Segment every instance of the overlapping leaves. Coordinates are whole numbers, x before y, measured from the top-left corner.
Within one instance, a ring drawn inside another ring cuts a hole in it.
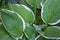
[[[1,40],[14,40],[14,39],[17,39],[18,40],[18,38],[24,38],[22,40],[26,40],[25,36],[27,37],[28,40],[36,40],[37,39],[37,40],[44,40],[44,39],[47,40],[47,39],[60,39],[60,27],[59,26],[50,26],[50,25],[54,25],[60,22],[60,4],[59,3],[60,3],[60,1],[59,0],[47,0],[45,1],[45,0],[42,2],[41,6],[42,5],[41,17],[43,21],[47,26],[45,27],[45,24],[43,28],[43,25],[39,26],[38,25],[34,25],[32,26],[32,25],[29,25],[32,24],[34,21],[35,20],[35,17],[34,14],[32,10],[28,8],[28,7],[22,4],[19,5],[19,4],[12,4],[10,6],[12,10],[12,11],[4,9],[1,10],[2,13],[1,16],[2,16],[2,23],[3,23],[5,29],[2,29],[2,25],[0,30],[0,38]],[[32,6],[37,8],[41,8],[40,4],[41,0],[26,0],[28,4],[30,4]],[[38,36],[36,37],[36,34],[41,35],[39,37]],[[6,29],[6,32],[5,32],[5,29]],[[23,34],[25,34],[24,36]],[[43,2],[45,2],[43,3]],[[48,25],[48,24],[50,24]],[[33,26],[35,26],[33,27]],[[34,28],[34,27],[36,27]],[[7,32],[9,32],[7,33]],[[36,33],[36,32],[38,32]],[[3,35],[5,35],[3,36]],[[13,38],[15,38],[13,39]],[[28,24],[28,25],[27,25]],[[4,31],[3,31],[4,30]],[[8,34],[9,33],[9,34]],[[13,37],[13,38],[12,37]],[[46,38],[46,39],[45,39]]]
[[[35,18],[33,11],[26,6],[22,4],[18,5],[20,4],[12,4],[10,5],[12,10],[20,14],[24,19],[26,23],[31,24],[34,22]]]
[[[28,4],[32,6],[32,7],[41,8],[41,5],[40,4],[42,0],[26,0]]]
[[[20,38],[23,36],[23,33],[25,29],[25,23],[28,23],[29,24],[30,23],[30,24],[33,23],[34,20],[35,19],[34,13],[29,8],[27,9],[25,5],[20,5],[20,6],[18,6],[14,4],[10,6],[17,6],[18,9],[17,10],[19,9],[20,11],[10,11],[10,10],[2,9],[1,12],[2,13],[1,16],[2,16],[2,23],[3,23],[4,27],[13,38],[18,40]],[[21,12],[22,14],[21,15],[19,14]],[[26,12],[23,12],[23,10]],[[25,15],[26,13],[27,15]],[[32,17],[30,18],[30,17]],[[25,18],[23,19],[23,18]],[[20,9],[21,9],[21,10]],[[24,15],[23,14],[24,14]],[[25,16],[24,15],[25,15]],[[32,18],[32,19],[31,19]],[[31,35],[32,36],[32,35]],[[34,36],[35,36],[35,35]]]

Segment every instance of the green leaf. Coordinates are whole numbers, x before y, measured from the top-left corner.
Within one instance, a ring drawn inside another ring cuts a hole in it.
[[[41,8],[41,5],[40,4],[42,0],[26,0],[28,4],[32,6],[32,7]]]
[[[25,28],[25,23],[22,17],[18,14],[13,11],[8,10],[4,9],[1,10],[2,14],[2,21],[5,28],[14,39],[15,37],[15,39],[20,37],[20,35],[21,37]]]
[[[21,40],[28,40],[25,35],[24,35]]]
[[[60,39],[60,27],[56,26],[49,26],[44,33],[44,37],[48,39]]]
[[[46,0],[44,4],[42,6],[41,17],[44,22],[44,23],[52,25],[54,25],[60,22],[60,6],[59,2],[60,4],[60,0]]]
[[[40,30],[41,31],[43,27],[41,25],[37,25],[33,24],[34,27],[36,31]]]
[[[27,26],[24,32],[26,37],[30,40],[35,40],[36,33],[35,30],[33,26]]]
[[[46,30],[47,26],[48,25],[43,24],[41,25],[37,25],[33,24],[34,27],[36,31],[40,34],[41,34]]]
[[[44,4],[46,0],[42,0],[42,2],[40,3]]]
[[[12,4],[10,5],[12,9],[12,10],[20,14],[24,19],[26,23],[32,24],[34,22],[35,18],[33,11],[26,6],[22,4],[18,5],[20,4]]]
[[[0,27],[0,40],[14,40],[7,32],[1,24]]]
[[[43,37],[39,35],[36,37],[36,40],[49,40],[47,39],[46,39]]]

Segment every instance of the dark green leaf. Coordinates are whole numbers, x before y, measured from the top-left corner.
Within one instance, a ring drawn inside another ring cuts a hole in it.
[[[48,39],[60,39],[60,27],[56,26],[49,26],[44,33],[45,36],[44,37]]]
[[[18,14],[12,11],[3,9],[1,10],[2,12],[2,21],[5,28],[14,39],[15,37],[15,39],[20,37],[23,33],[23,31],[25,28],[25,23],[22,17]]]
[[[42,5],[42,9],[41,16],[43,21],[47,24],[54,25],[60,22],[60,0],[46,0],[44,4]]]
[[[35,40],[36,33],[35,32],[35,28],[34,30],[33,26],[27,26],[24,32],[26,36],[29,40]]]
[[[14,40],[7,32],[4,28],[3,25],[0,25],[0,40]]]
[[[39,35],[35,38],[38,38],[35,40],[49,40],[47,39],[46,39],[43,37]]]

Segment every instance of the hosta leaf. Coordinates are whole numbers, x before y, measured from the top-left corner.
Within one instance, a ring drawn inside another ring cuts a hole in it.
[[[28,40],[25,35],[24,35],[21,40]]]
[[[43,37],[39,35],[36,37],[36,40],[49,40],[47,39],[46,39]]]
[[[26,40],[25,36],[24,38],[23,36],[22,40]]]
[[[42,0],[42,2],[40,3],[44,4],[46,0]]]
[[[60,6],[59,2],[60,4],[60,0],[46,0],[44,4],[42,5],[42,9],[41,16],[43,21],[47,24],[54,25],[60,22]]]
[[[24,32],[26,36],[29,40],[35,40],[35,35],[36,37],[35,30],[33,27],[33,26],[27,26]]]
[[[41,31],[43,27],[41,25],[37,25],[33,24],[34,27],[36,31],[40,30]]]
[[[44,37],[48,39],[60,39],[60,27],[56,26],[49,26],[44,33],[45,36]]]
[[[32,6],[37,8],[41,8],[41,5],[40,4],[42,0],[26,0],[28,4]]]
[[[46,30],[47,26],[48,25],[42,24],[44,25],[37,25],[33,24],[34,27],[36,31],[40,34],[41,34]]]
[[[0,25],[0,40],[14,40],[6,31],[2,25]]]
[[[18,14],[12,11],[4,9],[0,10],[2,11],[2,21],[5,28],[13,38],[18,38],[23,34],[24,26],[25,28],[25,23],[22,17]]]
[[[11,6],[12,10],[13,10],[18,13],[24,18],[25,22],[30,24],[33,23],[33,22],[35,19],[34,13],[32,12],[33,11],[24,5],[22,4],[18,5],[20,4],[11,4]]]

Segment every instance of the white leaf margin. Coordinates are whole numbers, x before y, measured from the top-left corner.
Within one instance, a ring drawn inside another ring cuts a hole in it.
[[[41,36],[47,39],[60,39],[60,37],[49,37],[44,35],[44,32],[39,34],[41,35]],[[60,27],[58,26],[51,26],[57,28],[59,31],[60,29]]]
[[[30,4],[28,0],[25,1],[31,6],[34,7],[32,4]],[[35,7],[38,8],[40,7]],[[38,0],[36,0],[36,1],[37,1]],[[41,6],[41,5],[40,4],[40,6]]]
[[[16,15],[22,20],[23,24],[23,32],[25,29],[25,25],[26,27],[24,19],[17,13],[15,12],[10,10],[2,9],[0,10],[4,11],[4,10],[14,13],[16,13]],[[15,38],[12,36],[14,39],[18,40],[20,38],[21,39],[23,35],[23,34],[19,37]],[[9,32],[6,27],[5,28],[8,32],[9,34]],[[5,24],[3,22],[2,20],[2,22],[5,27]],[[11,34],[10,33],[10,35],[11,35]],[[14,35],[15,35],[15,34],[14,33]]]
[[[42,8],[41,11],[41,17],[43,21],[43,22],[47,24],[45,20],[43,18],[43,14],[44,10],[43,12],[44,6],[43,1],[41,3]],[[59,23],[60,21],[60,20],[59,18],[56,22],[52,23],[48,23],[48,24],[53,25],[55,25]],[[45,3],[49,0],[46,0],[44,3]]]
[[[35,20],[35,15],[33,11],[28,7],[23,4],[18,5],[20,4],[15,4],[16,6],[20,6],[25,8],[27,11],[31,12],[34,18],[32,22],[29,24],[32,24]],[[12,6],[11,9],[13,10]]]

